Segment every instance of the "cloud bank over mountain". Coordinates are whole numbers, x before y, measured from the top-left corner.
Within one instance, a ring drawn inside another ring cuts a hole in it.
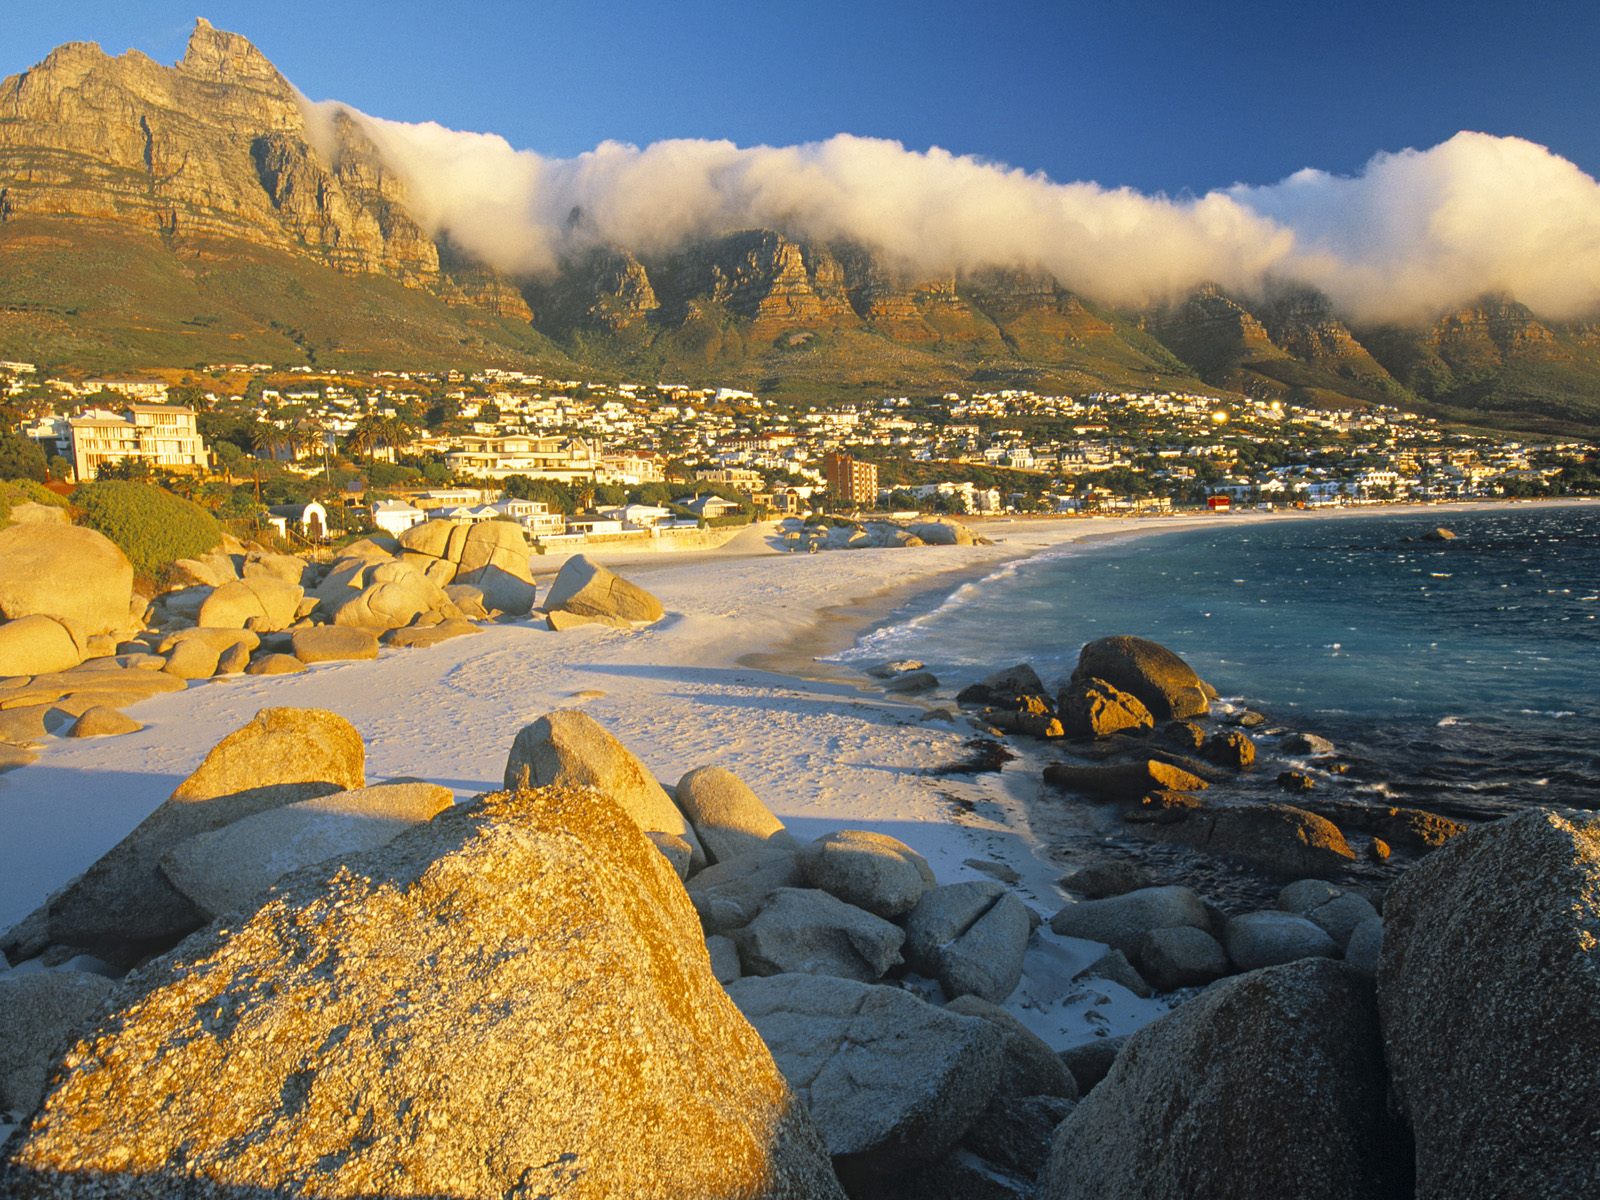
[[[514,148],[500,136],[390,121],[348,109],[409,187],[408,206],[424,227],[499,270],[516,275],[543,273],[594,245],[617,245],[648,257],[697,238],[757,227],[776,229],[802,239],[851,240],[878,250],[912,277],[999,267],[1047,271],[1065,286],[1108,303],[1138,305],[1173,297],[1204,281],[1252,294],[1277,281],[1306,282],[1327,291],[1341,311],[1362,322],[1426,318],[1489,291],[1507,291],[1548,318],[1567,318],[1600,312],[1600,183],[1548,149],[1521,139],[1464,132],[1431,149],[1377,154],[1358,175],[1343,177],[1308,168],[1270,186],[1238,186],[1197,197],[1174,198],[1080,182],[1068,183],[940,149],[913,151],[893,141],[843,135],[804,145],[740,147],[722,140],[669,140],[642,148],[609,141],[575,158],[557,159]],[[313,128],[328,125],[339,104],[307,105]]]

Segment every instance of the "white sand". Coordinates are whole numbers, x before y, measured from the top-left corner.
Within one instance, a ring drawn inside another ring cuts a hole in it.
[[[669,615],[654,627],[630,633],[595,627],[554,634],[527,623],[495,626],[428,650],[385,650],[377,661],[316,666],[298,676],[219,679],[133,707],[145,730],[109,740],[50,740],[36,764],[0,777],[0,930],[19,920],[111,847],[168,795],[218,740],[268,706],[318,707],[344,714],[366,738],[370,781],[406,775],[443,783],[464,797],[499,787],[506,756],[517,729],[551,709],[581,706],[669,783],[696,766],[715,763],[733,770],[803,839],[842,827],[873,829],[901,838],[926,856],[943,883],[983,877],[963,863],[971,857],[1002,862],[1021,875],[1020,893],[1046,919],[1063,902],[1016,791],[998,776],[962,784],[971,806],[951,804],[952,781],[924,774],[924,768],[956,759],[972,730],[962,723],[926,722],[924,704],[887,699],[836,671],[809,680],[744,664],[782,665],[841,649],[860,627],[920,590],[945,587],[1018,556],[1094,536],[1190,526],[1197,518],[1025,521],[981,525],[996,545],[781,554],[759,526],[714,552],[652,556],[623,570],[660,596]],[[1162,1009],[1113,985],[1072,983],[1072,976],[1101,952],[1095,944],[1056,937],[1043,929],[1010,1007],[1056,1046],[1131,1030]]]

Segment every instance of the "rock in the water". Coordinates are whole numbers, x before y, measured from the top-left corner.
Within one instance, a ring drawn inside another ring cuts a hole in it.
[[[1335,750],[1334,743],[1328,739],[1314,734],[1298,732],[1286,735],[1279,745],[1284,752],[1297,755],[1324,756],[1333,754]]]
[[[1229,957],[1239,970],[1248,971],[1314,957],[1327,958],[1337,957],[1338,947],[1325,931],[1309,920],[1289,913],[1257,911],[1230,918],[1224,927],[1222,940]]]
[[[783,888],[771,893],[755,920],[732,934],[746,975],[768,976],[789,973],[826,975],[873,983],[900,962],[905,933],[897,926],[814,888]]]
[[[918,670],[898,674],[893,676],[884,683],[884,691],[896,694],[914,694],[935,690],[939,685],[939,680],[930,670]]]
[[[1070,1047],[1060,1052],[1061,1061],[1072,1074],[1080,1095],[1087,1095],[1109,1072],[1117,1056],[1127,1041],[1127,1037],[1102,1037]]]
[[[39,1106],[51,1073],[114,987],[113,982],[99,975],[67,970],[43,970],[27,972],[0,972],[0,1112],[8,1111],[25,1117]]]
[[[996,1096],[1029,1096],[1044,1095],[1076,1100],[1079,1093],[1075,1080],[1065,1063],[1046,1043],[1009,1012],[976,996],[968,995],[956,998],[944,1007],[948,1011],[981,1018],[996,1026],[1003,1035],[1003,1059]]]
[[[1139,944],[1134,959],[1140,974],[1159,992],[1168,992],[1180,988],[1206,985],[1230,973],[1228,957],[1222,945],[1205,930],[1182,926],[1152,930]]]
[[[755,918],[769,897],[780,888],[804,887],[805,879],[797,857],[791,848],[772,846],[714,864],[692,875],[687,882],[687,891],[707,933],[726,933],[746,925]]]
[[[450,807],[454,798],[448,788],[428,783],[400,783],[374,786],[311,799],[264,811],[182,841],[160,858],[160,872],[209,920],[223,913],[244,911],[260,892],[290,872],[331,859],[345,859],[377,847]]]
[[[1249,735],[1238,729],[1230,729],[1216,732],[1207,738],[1201,749],[1202,756],[1208,761],[1233,770],[1246,771],[1254,766],[1257,755],[1256,745]]]
[[[1044,685],[1032,667],[1027,664],[1019,664],[990,675],[983,680],[963,688],[956,696],[958,704],[980,707],[988,706],[1005,709],[1016,709],[1028,700],[1042,697],[1045,692]]]
[[[180,842],[260,812],[323,795],[364,786],[364,748],[358,733],[342,716],[315,709],[270,708],[217,744],[194,772],[156,810],[50,903],[50,932],[55,942],[91,949],[115,962],[132,962],[149,952],[165,949],[205,922],[203,917],[157,870],[158,860]]]
[[[1294,806],[1273,803],[1210,810],[1193,814],[1185,821],[1165,827],[1172,838],[1211,853],[1235,856],[1282,875],[1305,876],[1344,870],[1357,858],[1339,828],[1323,817]]]
[[[1181,719],[1208,714],[1210,708],[1206,686],[1189,665],[1176,654],[1154,642],[1132,636],[1117,636],[1092,641],[1083,647],[1073,677],[1074,682],[1098,679],[1137,698],[1156,720]]]
[[[246,922],[201,933],[136,976],[120,995],[120,1006],[80,1048],[13,1156],[5,1182],[14,1196],[61,1195],[79,1178],[165,1195],[247,1195],[283,1187],[318,1196],[727,1196],[840,1200],[819,1137],[759,1039],[718,987],[683,887],[626,815],[603,798],[561,788],[498,794],[447,812],[349,863],[297,874]],[[225,1103],[207,1081],[226,1079]]]
[[[114,708],[97,705],[86,710],[78,717],[69,734],[72,738],[81,738],[124,735],[140,731],[144,728],[141,723]]]
[[[506,788],[547,786],[588,787],[603,793],[629,813],[643,831],[669,833],[685,839],[693,848],[693,867],[704,866],[705,855],[696,834],[661,785],[625,747],[585,713],[559,709],[522,728],[516,736],[503,774]]]
[[[560,610],[584,616],[619,618],[631,622],[655,622],[665,615],[660,601],[644,589],[623,579],[580,554],[570,558],[563,565],[545,598],[544,607],[550,611]]]
[[[1600,1125],[1600,895],[1600,816],[1541,808],[1458,836],[1404,873],[1386,895],[1378,993],[1393,1092],[1415,1136],[1417,1200],[1474,1200],[1497,1195],[1542,1200],[1594,1194]]]
[[[936,887],[926,891],[905,919],[906,959],[913,969],[938,980],[947,998],[972,995],[993,1003],[1003,1001],[1016,987],[1021,978],[1024,954],[1031,930],[1027,909],[1003,884],[993,881],[971,881]]]
[[[1127,954],[1135,952],[1143,937],[1153,930],[1180,926],[1209,930],[1210,920],[1204,903],[1193,890],[1181,886],[1165,886],[1137,890],[1118,897],[1073,903],[1060,910],[1050,921],[1051,929],[1058,934],[1101,942]]]
[[[1003,1036],[992,1023],[931,1006],[903,990],[820,976],[779,975],[766,978],[743,978],[728,986],[728,993],[760,1034],[815,1121],[842,1180],[855,1189],[937,1161],[966,1133],[994,1096],[1003,1060]]]
[[[1093,765],[1050,764],[1043,773],[1045,782],[1056,787],[1109,800],[1136,801],[1155,790],[1183,793],[1205,790],[1209,785],[1205,780],[1183,769],[1155,759],[1140,762]]]
[[[1145,704],[1135,696],[1116,687],[1103,679],[1091,677],[1073,680],[1063,691],[1058,701],[1066,734],[1079,738],[1100,738],[1119,733],[1144,731],[1154,728],[1154,719]]]
[[[1447,527],[1438,527],[1422,535],[1422,540],[1440,542],[1454,540],[1459,536]]]
[[[111,540],[88,528],[50,524],[19,524],[0,530],[0,618],[13,621],[31,615],[51,617],[67,625],[81,637],[122,632],[129,624],[134,570],[123,552]]]
[[[782,823],[737,775],[722,767],[708,766],[691,770],[680,779],[675,792],[676,802],[697,833],[710,861],[719,862],[765,847],[772,838],[793,845]]]
[[[0,676],[29,676],[66,670],[78,664],[83,659],[83,652],[66,626],[51,616],[33,614],[0,623]]]
[[[1122,895],[1132,891],[1153,886],[1155,882],[1147,869],[1135,863],[1114,860],[1088,865],[1060,879],[1061,887],[1090,899],[1100,899]]]
[[[826,891],[850,904],[885,918],[899,917],[910,911],[936,880],[922,856],[897,839],[870,831],[842,830],[824,835],[800,849],[801,865],[811,886]]]
[[[326,625],[298,629],[293,632],[290,643],[293,656],[303,663],[310,664],[321,662],[374,659],[378,657],[379,645],[376,635],[367,629],[352,626]]]
[[[1060,1128],[1039,1187],[1039,1200],[1103,1200],[1114,1197],[1180,1200],[1357,1200],[1401,1194],[1395,1187],[1396,1156],[1384,1123],[1384,1072],[1370,987],[1339,964],[1316,960],[1247,974],[1217,984],[1129,1039],[1107,1076],[1076,1107]]]

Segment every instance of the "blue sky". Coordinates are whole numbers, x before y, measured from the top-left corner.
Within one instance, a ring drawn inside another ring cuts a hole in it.
[[[64,40],[96,40],[113,54],[132,45],[167,63],[180,55],[197,6],[217,25],[249,35],[307,95],[342,100],[376,115],[501,133],[517,146],[566,157],[610,138],[642,144],[668,137],[726,137],[742,145],[802,143],[845,131],[977,154],[1065,180],[1083,179],[1179,194],[1243,182],[1268,183],[1306,165],[1351,173],[1378,150],[1433,146],[1461,128],[1521,136],[1548,146],[1592,175],[1600,172],[1600,106],[1593,65],[1600,50],[1600,4],[1550,0],[1526,7],[1484,2],[1286,3],[1121,2],[860,4],[763,0],[741,3],[483,2],[264,4],[215,0],[9,5],[0,20],[0,74],[24,69]]]

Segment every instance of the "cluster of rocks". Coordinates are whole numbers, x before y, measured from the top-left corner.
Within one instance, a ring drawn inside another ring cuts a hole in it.
[[[381,646],[424,648],[480,631],[482,621],[542,616],[550,630],[594,623],[629,629],[665,615],[656,597],[578,555],[565,562],[538,611],[526,540],[518,525],[500,520],[468,525],[433,519],[405,532],[398,540],[376,535],[343,547],[331,563],[318,563],[232,542],[199,559],[179,559],[170,572],[177,586],[151,602],[133,592],[133,570],[118,547],[95,531],[70,526],[27,524],[0,531],[0,729],[0,771],[34,761],[37,746],[46,735],[105,736],[137,731],[141,724],[119,711],[130,704],[216,676],[296,674],[310,664],[377,658]]]
[[[1064,881],[1085,896],[1051,919],[1058,932],[1106,943],[1133,979],[1199,991],[1122,1044],[1094,1043],[1057,1055],[999,1005],[1015,986],[1034,919],[1002,883],[939,884],[914,850],[882,834],[844,829],[801,843],[735,774],[714,765],[691,770],[669,789],[587,715],[555,711],[519,731],[504,766],[506,789],[457,806],[444,788],[411,780],[368,784],[360,737],[333,713],[278,709],[224,739],[163,806],[0,947],[14,961],[59,962],[85,950],[136,969],[118,981],[80,971],[0,968],[0,1105],[22,1121],[0,1165],[0,1191],[21,1197],[264,1193],[287,1185],[324,1196],[589,1194],[1045,1200],[1130,1197],[1572,1196],[1592,1186],[1599,1121],[1600,981],[1592,963],[1600,907],[1600,818],[1540,810],[1457,837],[1401,877],[1379,916],[1361,896],[1312,878],[1283,888],[1276,910],[1223,919],[1188,889],[1151,887],[1128,865],[1100,864]],[[942,1003],[924,997],[908,970],[938,982]],[[198,1080],[227,1080],[227,1104]]]
[[[1364,857],[1386,861],[1397,844],[1406,851],[1426,852],[1465,829],[1459,823],[1418,810],[1296,798],[1295,804],[1260,799],[1235,787],[1221,787],[1223,800],[1208,799],[1204,792],[1241,780],[1257,769],[1264,734],[1278,754],[1336,769],[1334,744],[1313,733],[1262,729],[1266,718],[1248,710],[1229,713],[1225,722],[1212,719],[1217,694],[1183,659],[1165,647],[1137,637],[1117,636],[1086,643],[1070,678],[1053,692],[1027,663],[1002,670],[957,692],[956,702],[973,713],[980,728],[991,735],[1025,735],[1059,745],[1074,756],[1045,767],[1043,781],[1058,789],[1118,806],[1123,820],[1155,838],[1241,861],[1282,877],[1329,875],[1349,869],[1360,859],[1349,834],[1360,833]],[[940,686],[936,677],[919,663],[905,662],[874,668],[891,693],[927,693]],[[1300,794],[1314,789],[1315,780],[1303,770],[1285,770],[1277,782]]]
[[[792,550],[805,551],[852,549],[990,545],[990,540],[974,533],[963,523],[947,518],[931,518],[914,521],[871,520],[857,523],[836,520],[833,524],[795,524],[783,535]]]

